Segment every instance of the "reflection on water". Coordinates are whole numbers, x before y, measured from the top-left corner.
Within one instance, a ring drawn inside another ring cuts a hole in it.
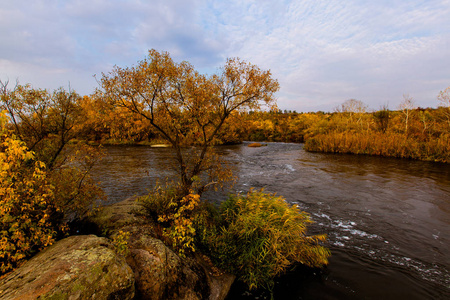
[[[218,151],[237,167],[238,183],[235,187],[235,191],[246,192],[250,187],[263,188],[270,192],[275,192],[309,212],[316,223],[310,229],[311,233],[326,232],[329,237],[329,245],[333,254],[329,267],[319,272],[295,271],[281,278],[275,289],[275,299],[317,299],[316,295],[324,295],[318,298],[375,299],[381,298],[396,299],[444,299],[450,296],[450,254],[450,166],[444,164],[363,156],[310,153],[303,151],[300,144],[269,143],[267,147],[253,148],[242,145],[218,147]],[[174,171],[169,167],[171,158],[170,150],[145,147],[107,147],[108,155],[96,169],[97,178],[102,181],[110,202],[116,202],[135,194],[144,194],[161,178],[174,176]],[[247,299],[265,296],[240,290],[237,285],[229,297]],[[213,201],[226,196],[212,193],[205,195]]]
[[[157,181],[163,181],[167,178],[171,178],[176,174],[173,162],[173,154],[165,148],[153,148],[141,146],[106,146],[106,155],[101,161],[93,170],[94,177],[98,180],[108,197],[106,204],[115,203],[134,195],[143,195],[148,193],[148,191],[154,187]]]

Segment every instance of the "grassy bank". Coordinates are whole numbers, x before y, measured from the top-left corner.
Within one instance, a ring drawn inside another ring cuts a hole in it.
[[[447,134],[427,141],[422,141],[408,137],[403,134],[393,133],[388,134],[379,132],[360,133],[344,132],[334,132],[332,133],[318,135],[311,138],[306,141],[304,149],[308,151],[316,152],[339,153],[345,153],[371,155],[431,161],[449,163],[450,161],[450,138]]]

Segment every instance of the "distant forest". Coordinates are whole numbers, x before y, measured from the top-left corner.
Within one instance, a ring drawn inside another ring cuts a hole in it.
[[[287,142],[304,143],[307,151],[377,155],[443,162],[450,162],[450,107],[442,106],[435,108],[415,108],[410,98],[406,97],[398,110],[390,110],[386,107],[376,111],[369,111],[363,102],[356,100],[347,100],[332,112],[299,113],[285,110],[234,112],[224,125],[215,144],[233,144],[245,141]],[[161,143],[163,139],[147,120],[134,114],[125,108],[109,105],[104,99],[93,96],[85,96],[80,99],[79,104],[84,119],[78,126],[78,138],[96,143],[107,144],[148,144]]]

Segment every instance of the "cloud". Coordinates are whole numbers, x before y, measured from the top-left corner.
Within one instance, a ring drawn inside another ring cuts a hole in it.
[[[358,98],[376,108],[387,102],[394,104],[401,100],[402,94],[408,92],[424,106],[435,106],[435,98],[439,90],[450,84],[450,74],[444,74],[450,63],[447,51],[449,42],[448,33],[442,28],[449,28],[448,16],[450,12],[450,6],[447,1],[432,5],[427,2],[407,1],[380,2],[362,1],[293,1],[285,3],[281,10],[274,10],[271,5],[263,1],[257,13],[251,18],[246,18],[243,13],[234,13],[249,11],[252,4],[239,4],[242,2],[233,2],[231,11],[221,7],[224,12],[220,17],[229,21],[222,27],[236,36],[236,41],[230,50],[234,54],[271,70],[281,83],[280,107],[301,110],[329,109],[350,98]]]
[[[220,41],[212,40],[205,35],[202,27],[195,22],[197,1],[165,0],[147,2],[139,1],[117,1],[95,0],[88,3],[84,1],[34,1],[29,3],[15,2],[0,8],[0,35],[2,42],[0,49],[0,78],[19,78],[44,87],[56,88],[60,82],[57,77],[65,77],[64,82],[76,81],[75,88],[83,93],[90,93],[96,84],[91,75],[111,70],[113,65],[130,66],[145,58],[148,49],[154,48],[161,51],[169,51],[175,60],[188,60],[201,68],[208,68],[211,64],[218,65],[222,61]]]
[[[450,41],[450,1],[367,1],[295,0],[271,1],[267,0],[229,1],[199,0],[165,0],[145,1],[93,0],[88,2],[79,0],[58,1],[54,0],[27,1],[5,1],[0,8],[0,78],[20,79],[22,83],[29,82],[36,86],[55,88],[68,82],[80,93],[90,94],[97,85],[92,75],[110,71],[113,65],[130,66],[145,57],[148,49],[169,51],[176,61],[187,60],[202,72],[211,73],[224,63],[227,57],[239,57],[270,71],[280,81],[281,89],[278,95],[280,108],[300,111],[315,110],[329,110],[350,98],[357,98],[375,109],[388,102],[391,108],[396,108],[404,93],[409,93],[420,106],[437,106],[436,95],[450,84],[450,61],[448,52]]]

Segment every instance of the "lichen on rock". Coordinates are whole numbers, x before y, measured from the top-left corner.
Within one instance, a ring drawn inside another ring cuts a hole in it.
[[[0,298],[7,300],[18,299],[22,300],[27,299],[134,299],[134,275],[124,258],[116,254],[114,248],[108,239],[90,235],[86,236],[73,236],[62,240],[37,255],[23,265],[8,275],[0,281]]]

